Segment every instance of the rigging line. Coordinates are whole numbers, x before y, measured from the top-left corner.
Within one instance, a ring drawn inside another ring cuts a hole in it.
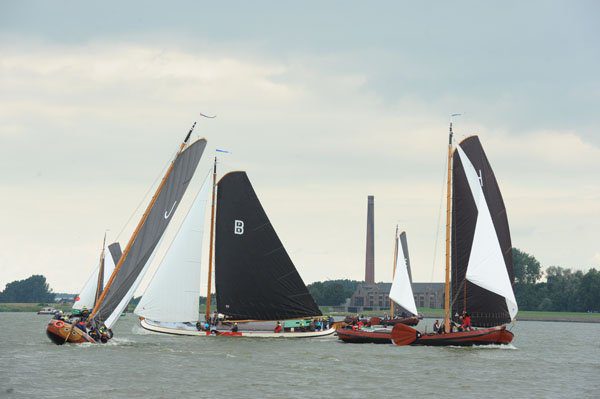
[[[442,181],[441,188],[441,192],[439,205],[435,239],[434,245],[433,258],[430,280],[432,283],[435,269],[435,266],[437,258],[437,252],[439,241],[440,226],[441,224],[442,210],[444,199],[444,194],[446,182],[447,171],[446,164],[447,160],[444,158],[443,166]]]
[[[157,181],[163,176],[166,170],[176,155],[176,153],[174,153],[168,160],[161,170],[152,183],[148,188],[146,192],[138,204],[125,223],[122,227],[120,231],[115,238],[113,242],[117,242],[124,231],[138,211],[142,205],[148,197],[151,191],[156,185]]]

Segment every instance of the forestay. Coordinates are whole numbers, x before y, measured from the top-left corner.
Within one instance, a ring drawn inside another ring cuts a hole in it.
[[[389,296],[392,300],[414,315],[417,315],[418,313],[414,299],[409,272],[408,256],[405,256],[405,251],[406,245],[398,245],[395,273]],[[403,232],[400,236],[405,238],[405,233]]]
[[[147,217],[140,224],[138,234],[132,237],[120,263],[111,277],[112,283],[106,288],[102,302],[94,310],[94,321],[103,322],[110,327],[130,300],[148,268],[147,264],[178,206],[193,175],[206,145],[206,140],[200,139],[187,147],[177,156],[164,178],[159,190],[155,195],[153,205],[148,211]]]
[[[198,320],[201,273],[202,246],[206,209],[210,184],[207,179],[202,186],[170,246],[138,305],[135,310],[135,314],[154,321],[167,322],[189,322]]]
[[[466,273],[466,279],[480,287],[504,297],[511,320],[516,316],[518,309],[506,263],[483,189],[484,182],[459,144],[457,149],[472,196],[477,208],[477,216]]]

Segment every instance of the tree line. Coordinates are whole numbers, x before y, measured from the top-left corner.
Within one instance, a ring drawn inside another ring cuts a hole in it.
[[[575,271],[570,269],[557,266],[550,266],[542,273],[541,266],[535,257],[513,247],[513,267],[515,279],[514,288],[516,298],[520,309],[525,310],[554,311],[600,312],[600,272],[593,267],[585,273],[579,270]],[[545,281],[541,280],[545,273]]]
[[[43,303],[54,302],[55,296],[46,280],[45,276],[39,275],[33,275],[27,279],[14,281],[7,284],[4,290],[0,292],[0,303]]]
[[[512,251],[515,294],[520,310],[600,312],[600,271],[593,268],[585,272],[554,266],[549,267],[544,271],[539,261],[532,255],[513,247]],[[342,279],[317,282],[308,285],[308,289],[318,305],[323,306],[335,306],[343,304],[355,292],[357,285],[364,282],[354,280]]]

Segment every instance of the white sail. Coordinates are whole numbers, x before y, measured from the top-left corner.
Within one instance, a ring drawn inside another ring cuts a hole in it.
[[[456,146],[478,211],[476,224],[471,251],[466,274],[466,279],[483,288],[504,297],[506,301],[508,311],[512,320],[516,316],[518,308],[498,238],[478,175],[471,162],[460,146]]]
[[[417,308],[414,299],[411,283],[408,272],[407,260],[402,247],[399,242],[396,262],[396,268],[392,285],[390,291],[389,297],[395,302],[414,315],[418,314]]]
[[[84,307],[90,310],[94,307],[98,281],[98,275],[100,266],[98,264],[91,274],[77,298],[72,308],[82,310]],[[104,268],[103,283],[106,284],[115,267],[115,263],[107,246],[104,249]]]
[[[207,179],[202,186],[170,246],[138,305],[135,310],[135,314],[154,321],[167,322],[186,322],[197,321],[199,313],[200,279],[205,210],[208,202],[209,184]]]
[[[79,294],[76,298],[72,308],[80,310],[84,308],[84,307],[90,310],[94,307],[95,298],[97,287],[98,279],[99,265],[97,265],[86,282]]]

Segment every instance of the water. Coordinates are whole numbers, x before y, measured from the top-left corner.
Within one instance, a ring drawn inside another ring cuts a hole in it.
[[[144,398],[167,397],[234,398],[330,398],[445,397],[458,398],[481,397],[516,398],[537,397],[600,397],[600,324],[518,322],[513,329],[516,338],[512,345],[505,347],[455,348],[404,347],[342,344],[334,337],[315,339],[248,339],[180,337],[146,333],[138,327],[136,317],[129,315],[121,319],[115,329],[115,338],[108,345],[53,345],[44,334],[48,317],[27,313],[0,313],[0,397],[81,398]]]

